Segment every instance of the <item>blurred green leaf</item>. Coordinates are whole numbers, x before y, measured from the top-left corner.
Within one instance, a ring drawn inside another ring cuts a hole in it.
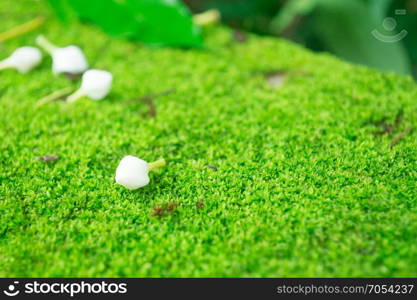
[[[399,41],[395,43],[387,43],[374,37],[371,32],[379,28],[382,20],[390,6],[392,0],[370,0],[366,1],[360,0],[289,0],[273,21],[271,26],[275,32],[281,32],[289,26],[297,16],[308,16],[308,33],[314,35],[315,39],[319,40],[325,50],[329,51],[347,60],[357,63],[363,64],[383,70],[409,74],[410,72],[410,63],[408,55],[403,43]]]
[[[320,35],[320,39],[324,42],[330,51],[350,61],[363,64],[386,71],[393,71],[406,74],[410,74],[410,62],[405,48],[402,42],[388,43],[377,39],[370,33],[381,25],[373,16],[366,4],[359,0],[340,0],[336,1],[328,0],[318,0],[319,4],[314,13],[314,31]]]
[[[109,34],[143,42],[147,44],[160,46],[164,45],[173,46],[198,47],[202,46],[202,37],[199,28],[193,23],[192,16],[186,6],[179,0],[72,0],[48,0],[60,19],[65,21],[73,10],[80,19],[88,21],[100,27]]]
[[[281,0],[203,0],[182,0],[195,12],[200,12],[212,9],[216,9],[220,11],[222,21],[232,27],[236,27],[258,33],[259,34],[269,34],[269,24],[271,20],[276,14],[281,5]]]
[[[74,15],[74,13],[71,13],[71,8],[68,3],[67,0],[48,0],[49,3],[56,13],[59,19],[65,23],[68,23],[72,18]]]
[[[290,0],[284,5],[280,11],[276,16],[271,22],[270,27],[272,32],[279,33],[281,32],[289,26],[297,16],[301,16],[308,15],[318,4],[319,0],[300,0],[292,1]]]
[[[404,16],[400,16],[402,17],[397,18],[398,24],[398,28],[399,30],[403,29],[407,30],[407,35],[403,41],[408,50],[409,55],[413,65],[414,76],[417,78],[417,13],[411,13]]]
[[[394,0],[368,0],[369,7],[372,14],[376,20],[381,21],[387,16],[387,13],[391,5]]]

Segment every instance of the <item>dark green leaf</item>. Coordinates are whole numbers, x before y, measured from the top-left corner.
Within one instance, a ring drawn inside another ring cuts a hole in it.
[[[280,33],[289,26],[296,17],[300,15],[306,15],[310,13],[318,4],[318,0],[289,0],[283,7],[276,16],[275,16],[270,25],[271,30],[276,33]]]
[[[71,14],[71,8],[68,3],[67,0],[48,0],[49,3],[56,13],[59,19],[65,23],[68,23],[72,18],[74,15],[73,11]]]
[[[373,15],[378,21],[382,21],[386,16],[390,6],[394,0],[368,0],[369,2],[369,4],[370,10]]]
[[[366,4],[358,0],[319,0],[319,4],[313,16],[314,20],[314,30],[319,36],[328,49],[337,55],[354,62],[366,65],[383,70],[409,74],[410,72],[410,62],[402,41],[398,41],[394,43],[385,42],[374,37],[372,31],[380,27],[380,23],[372,14]]]

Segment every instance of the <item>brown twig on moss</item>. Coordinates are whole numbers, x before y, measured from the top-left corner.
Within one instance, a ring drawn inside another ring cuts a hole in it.
[[[377,135],[385,135],[392,136],[396,129],[398,129],[403,119],[404,114],[403,109],[400,109],[397,113],[395,119],[393,123],[388,123],[387,121],[388,117],[384,117],[378,121],[372,122],[375,126],[381,127],[381,130],[376,131],[374,134]]]
[[[195,205],[197,208],[201,208],[205,206],[203,205],[205,205],[203,201],[200,201],[202,202],[199,202]]]
[[[400,133],[398,137],[393,140],[390,145],[390,148],[392,148],[396,145],[404,138],[412,132],[413,128],[411,125],[410,127],[409,127]]]
[[[154,206],[152,209],[153,209],[153,214],[152,212],[151,216],[159,217],[163,217],[169,215],[173,215],[171,214],[175,213],[176,209],[179,205],[179,203],[177,202],[168,202],[167,204]]]
[[[126,103],[138,102],[142,102],[146,104],[148,107],[148,116],[155,118],[157,114],[156,106],[154,101],[154,97],[155,98],[167,95],[175,92],[175,89],[170,89],[159,93],[146,95],[138,98],[134,98],[126,101]]]
[[[47,162],[51,162],[59,160],[59,157],[54,155],[43,155],[45,156],[36,157],[35,159],[38,161]]]

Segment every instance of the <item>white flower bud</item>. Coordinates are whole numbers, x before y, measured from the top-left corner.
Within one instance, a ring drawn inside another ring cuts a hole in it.
[[[145,161],[136,157],[130,155],[123,158],[120,162],[116,170],[116,174],[115,179],[117,184],[121,185],[127,188],[127,189],[134,190],[147,185],[150,180],[148,174],[149,170],[148,163]]]
[[[52,69],[54,74],[64,73],[79,74],[83,72],[88,69],[88,64],[86,59],[80,48],[76,46],[68,46],[63,48],[59,48],[53,52],[52,56],[53,62]]]
[[[17,70],[22,73],[26,73],[28,72],[40,64],[42,59],[42,54],[39,49],[32,47],[26,46],[17,49],[7,58],[0,62],[0,69],[12,68]]]
[[[134,156],[128,155],[123,158],[120,162],[116,170],[115,180],[117,184],[121,185],[128,189],[133,190],[140,188],[149,184],[150,179],[149,178],[148,173],[156,168],[164,166],[166,163],[164,159],[159,160],[151,163],[147,163],[147,162]]]
[[[74,93],[67,98],[67,102],[73,102],[77,100],[82,97],[87,97],[94,100],[100,100],[107,96],[111,89],[112,85],[113,78],[112,74],[106,71],[92,69],[87,71],[83,74],[82,79],[81,87]]]
[[[36,43],[47,52],[52,56],[52,69],[54,74],[64,73],[79,74],[83,72],[88,69],[88,64],[86,58],[81,49],[77,46],[72,45],[65,47],[60,48],[56,46],[51,43],[43,36],[38,36],[36,39]]]

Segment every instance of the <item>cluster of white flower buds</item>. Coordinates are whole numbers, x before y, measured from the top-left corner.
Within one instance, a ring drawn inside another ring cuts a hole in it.
[[[36,37],[36,44],[52,57],[52,70],[54,74],[66,73],[73,74],[83,74],[80,88],[67,97],[66,101],[70,103],[74,102],[83,97],[87,97],[93,100],[100,100],[107,96],[111,89],[112,85],[113,77],[111,73],[102,70],[90,69],[86,57],[79,47],[72,45],[60,48],[54,45],[43,36]],[[139,158],[130,155],[123,158],[116,169],[115,182],[130,190],[134,190],[148,185],[150,181],[148,173],[158,168],[166,165],[165,159],[161,159],[151,163],[149,163]],[[39,65],[42,60],[42,53],[38,48],[26,46],[17,49],[7,58],[0,62],[0,70],[11,68],[23,73],[27,73]],[[38,101],[38,104],[44,104],[53,100],[56,95],[62,96],[60,90]],[[68,94],[74,89],[67,88],[63,90]]]
[[[76,92],[67,97],[67,102],[71,103],[83,97],[89,98],[93,100],[100,100],[106,97],[109,93],[112,87],[113,77],[111,73],[101,70],[89,69],[89,65],[83,52],[78,46],[72,45],[64,47],[58,47],[41,35],[36,38],[37,45],[52,57],[52,72],[55,74],[67,73],[68,74],[83,74],[81,86]],[[38,48],[26,46],[17,49],[7,58],[0,62],[0,70],[7,69],[15,69],[22,73],[27,73],[39,65],[42,60],[42,53]],[[42,100],[42,104],[47,103]]]

